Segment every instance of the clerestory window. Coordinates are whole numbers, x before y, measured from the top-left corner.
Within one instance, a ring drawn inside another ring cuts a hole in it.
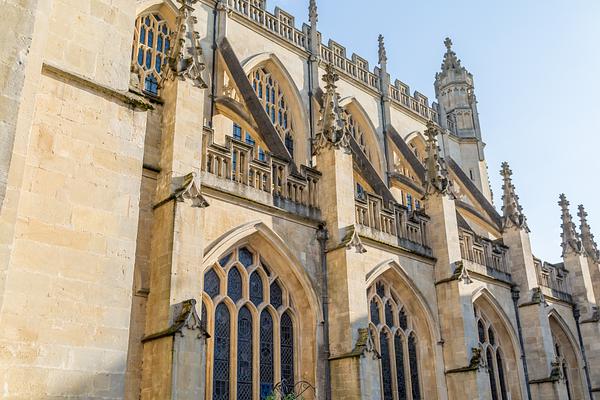
[[[174,33],[163,18],[157,13],[148,13],[140,16],[136,19],[134,38],[132,50],[132,72],[136,74],[138,78],[138,89],[148,94],[155,96],[159,96],[160,83],[165,66],[167,56],[173,39]]]
[[[502,352],[502,347],[497,337],[494,329],[492,325],[480,311],[477,307],[475,311],[479,343],[488,373],[492,400],[508,400],[507,384],[505,374],[505,364]]]
[[[293,389],[297,371],[296,329],[294,321],[295,312],[291,296],[282,283],[256,251],[244,245],[225,255],[211,268],[204,274],[204,292],[212,300],[204,302],[203,307],[208,318],[212,323],[207,324],[210,337],[208,344],[208,353],[213,355],[212,369],[207,375],[208,398],[215,400],[224,400],[235,399],[241,400],[264,399],[272,395],[276,385],[280,383],[284,391]]]

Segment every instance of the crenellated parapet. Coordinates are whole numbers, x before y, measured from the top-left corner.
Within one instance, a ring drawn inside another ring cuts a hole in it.
[[[534,257],[534,264],[538,278],[538,280],[542,293],[547,296],[571,303],[573,300],[568,282],[568,277],[569,271],[565,268],[563,263],[555,264],[543,261]]]

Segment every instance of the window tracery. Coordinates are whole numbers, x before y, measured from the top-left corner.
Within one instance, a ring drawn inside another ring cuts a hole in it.
[[[248,77],[257,96],[276,130],[284,141],[286,146],[292,157],[294,157],[294,126],[291,115],[291,111],[285,95],[284,90],[280,84],[265,67],[259,67],[251,72]]]
[[[387,282],[380,280],[370,287],[367,292],[370,303],[370,317],[371,327],[374,337],[378,339],[377,350],[381,357],[382,395],[384,400],[421,400],[421,394],[419,366],[419,356],[417,334],[413,329],[410,319],[404,307],[399,301],[399,297]]]
[[[569,378],[569,366],[567,361],[563,353],[561,346],[559,342],[553,334],[553,339],[555,351],[556,358],[559,363],[563,376],[567,390],[567,395],[569,400],[573,399],[572,398],[572,390]]]
[[[491,322],[485,317],[478,308],[475,308],[475,313],[479,342],[485,362],[489,377],[491,394],[492,400],[508,400],[507,383],[505,379],[505,363],[503,358],[501,344],[498,340],[497,336]]]
[[[355,118],[354,118],[350,112],[348,112],[348,118],[347,123],[348,129],[351,134],[358,144],[363,152],[372,163],[372,156],[371,151],[366,144],[366,140],[365,133],[363,128]]]
[[[166,20],[161,17],[159,13],[147,13],[139,16],[136,21],[132,52],[132,73],[136,74],[138,78],[137,88],[145,93],[155,96],[159,96],[159,86],[168,53],[171,47],[171,43],[174,33],[168,25]]]
[[[213,355],[213,363],[208,365],[211,369],[212,383],[209,391],[211,400],[223,400],[233,398],[246,400],[263,399],[272,394],[274,388],[278,381],[285,382],[286,386],[293,387],[296,373],[296,358],[295,329],[293,304],[288,292],[275,274],[263,264],[263,260],[254,250],[247,246],[242,246],[223,257],[213,266],[205,272],[204,281],[205,292],[203,314],[206,318],[208,331],[211,336],[208,345]],[[235,344],[236,354],[232,353]],[[231,321],[237,321],[237,327]]]

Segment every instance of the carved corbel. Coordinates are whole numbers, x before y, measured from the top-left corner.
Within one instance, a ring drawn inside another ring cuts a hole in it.
[[[200,185],[197,181],[197,177],[195,172],[191,173],[181,177],[174,177],[172,183],[172,188],[173,197],[179,202],[184,202],[187,200],[191,201],[191,206],[195,208],[203,208],[208,207],[208,203],[202,195],[200,189]]]

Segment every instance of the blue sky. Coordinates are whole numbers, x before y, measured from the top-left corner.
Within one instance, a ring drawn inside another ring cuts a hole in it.
[[[373,66],[377,60],[377,37],[379,33],[385,35],[390,75],[410,85],[412,91],[417,90],[434,100],[433,79],[440,66],[444,52],[443,39],[449,35],[454,42],[454,49],[463,63],[474,76],[487,158],[496,205],[501,203],[501,181],[499,173],[501,161],[508,161],[514,173],[514,182],[531,229],[534,254],[550,262],[560,261],[560,211],[557,203],[559,193],[564,192],[571,203],[571,211],[578,225],[577,204],[585,204],[593,230],[600,241],[600,152],[600,104],[597,97],[600,92],[600,0],[516,0],[491,1],[479,0],[438,0],[416,1],[383,0],[367,2],[363,0],[318,0],[320,29],[326,42],[330,37],[346,47],[349,55],[354,52],[368,59]],[[278,6],[296,16],[297,27],[307,20],[308,0],[268,0],[269,10]]]

